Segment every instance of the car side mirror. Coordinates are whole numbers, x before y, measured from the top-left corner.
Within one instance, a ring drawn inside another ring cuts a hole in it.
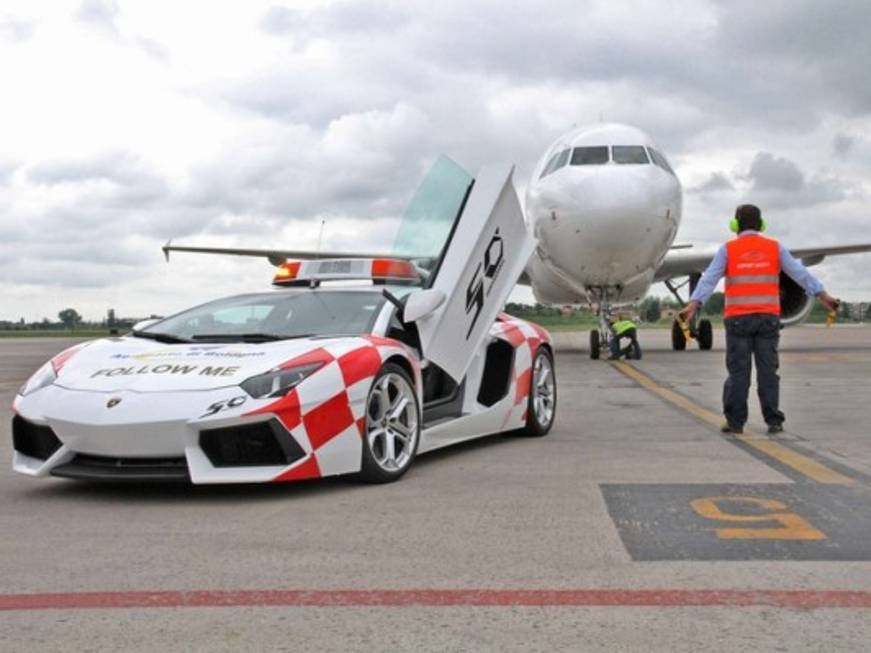
[[[150,318],[148,319],[142,320],[134,324],[132,328],[132,331],[136,332],[144,330],[160,321],[163,318]]]
[[[444,303],[446,296],[442,290],[432,288],[414,292],[408,295],[406,299],[402,317],[403,321],[407,323],[411,323],[429,315],[436,310]]]

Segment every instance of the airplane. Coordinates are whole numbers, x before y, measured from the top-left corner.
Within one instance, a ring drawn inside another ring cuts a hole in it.
[[[663,282],[682,305],[686,303],[680,292],[686,286],[691,294],[704,271],[715,255],[718,248],[674,243],[682,218],[682,184],[667,159],[651,137],[636,126],[605,122],[574,129],[559,136],[543,153],[532,174],[525,196],[525,219],[538,243],[517,283],[530,285],[537,302],[556,305],[585,304],[592,308],[600,324],[590,332],[590,357],[596,359],[611,340],[609,324],[614,308],[639,302],[655,282]],[[471,188],[475,181],[452,161],[441,157],[421,186],[407,209],[392,253],[371,253],[298,250],[219,248],[167,244],[162,248],[168,260],[170,252],[190,252],[266,257],[274,266],[292,259],[376,258],[388,256],[423,262],[422,271],[437,264],[439,254],[451,237],[451,222],[442,221],[434,238],[431,230],[420,228],[421,215],[427,212],[426,204],[439,195],[438,184],[448,180],[448,187],[462,188],[462,180]],[[815,300],[783,272],[779,281],[783,326],[797,325],[809,315]],[[713,348],[713,332],[710,320],[695,318],[686,330],[675,321],[672,326],[672,349],[686,350],[688,335],[696,340],[703,351]],[[789,249],[808,266],[820,264],[828,256],[871,251],[871,243]],[[447,203],[454,202],[458,219],[463,206],[462,192],[445,194]]]
[[[592,304],[600,321],[600,327],[590,333],[590,355],[597,359],[600,347],[611,337],[607,325],[613,307],[641,301],[654,282],[663,282],[682,305],[686,303],[679,291],[686,285],[690,295],[719,248],[673,244],[682,218],[682,185],[667,159],[651,137],[636,127],[620,124],[598,124],[575,129],[560,136],[545,151],[534,170],[526,192],[525,213],[539,243],[526,269],[536,300],[548,304]],[[781,322],[787,327],[806,320],[815,302],[789,276],[780,273]],[[790,249],[791,253],[809,266],[819,264],[827,256],[871,251],[871,243],[850,245]],[[714,341],[710,320],[697,318],[687,329],[703,350],[710,350]],[[672,326],[672,349],[685,350],[687,342],[684,330],[676,320]]]

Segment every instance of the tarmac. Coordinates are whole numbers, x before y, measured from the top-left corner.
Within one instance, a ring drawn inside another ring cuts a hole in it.
[[[94,485],[56,479],[31,479],[12,473],[9,418],[0,430],[0,562],[0,651],[237,651],[242,649],[288,651],[868,651],[871,631],[871,328],[843,326],[830,329],[808,326],[784,330],[781,346],[782,406],[788,417],[784,434],[766,436],[755,396],[751,395],[751,421],[743,436],[723,436],[718,427],[724,364],[722,332],[715,332],[715,351],[671,352],[666,330],[642,330],[643,360],[617,363],[590,360],[585,350],[586,334],[556,334],[559,403],[554,431],[539,440],[503,434],[420,457],[401,482],[375,487],[340,478],[274,486]],[[18,386],[45,360],[71,343],[60,339],[4,339],[0,341],[0,398],[8,407]]]

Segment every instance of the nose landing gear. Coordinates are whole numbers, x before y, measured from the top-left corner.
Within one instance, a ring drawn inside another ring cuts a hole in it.
[[[590,355],[591,359],[596,360],[600,358],[602,349],[609,352],[611,345],[611,339],[614,338],[609,325],[611,318],[611,309],[610,304],[607,300],[607,291],[603,288],[595,289],[596,300],[594,305],[599,324],[597,329],[591,330],[589,334]]]
[[[603,350],[607,353],[611,353],[612,342],[615,337],[611,329],[610,324],[612,317],[612,312],[609,299],[608,288],[601,288],[591,289],[595,294],[595,303],[591,302],[595,308],[596,315],[598,319],[598,328],[590,331],[589,335],[590,355],[591,359],[596,360],[600,358]],[[622,353],[628,358],[641,359],[641,352],[633,346]],[[618,295],[623,291],[621,285],[610,289]]]

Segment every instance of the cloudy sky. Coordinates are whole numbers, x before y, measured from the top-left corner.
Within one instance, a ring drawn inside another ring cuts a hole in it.
[[[754,201],[764,208],[774,234],[794,246],[871,240],[871,89],[866,68],[871,58],[871,3],[842,1],[617,2],[476,0],[428,2],[209,2],[94,0],[56,2],[3,0],[0,11],[0,319],[55,317],[59,309],[72,305],[89,318],[99,318],[112,306],[122,315],[164,314],[204,299],[268,285],[272,268],[263,260],[179,255],[167,266],[159,248],[168,239],[206,245],[313,247],[324,219],[324,248],[375,247],[391,241],[398,217],[420,177],[440,152],[472,171],[485,162],[512,160],[521,193],[536,159],[556,136],[573,127],[601,120],[627,122],[647,130],[670,157],[685,187],[685,209],[679,242],[716,242],[727,236],[726,224],[737,202]],[[828,260],[817,269],[831,291],[847,298],[871,299],[871,254]]]

